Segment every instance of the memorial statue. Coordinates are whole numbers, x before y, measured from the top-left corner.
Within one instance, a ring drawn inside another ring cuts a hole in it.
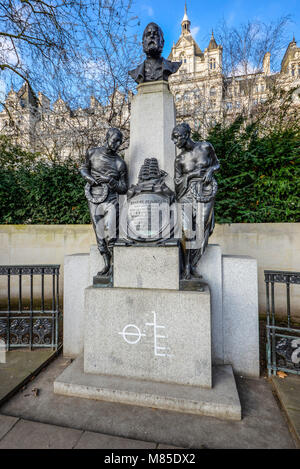
[[[219,162],[213,147],[210,143],[205,141],[195,142],[190,138],[191,129],[187,123],[176,125],[172,132],[172,139],[174,143],[180,151],[175,160],[175,171],[174,176],[176,199],[181,205],[183,238],[185,245],[185,251],[183,273],[183,279],[189,279],[192,277],[199,277],[196,267],[207,246],[209,237],[212,233],[215,225],[214,216],[214,202],[218,187],[213,175],[220,167]]]
[[[81,174],[87,182],[85,189],[85,194],[88,200],[90,214],[96,237],[98,249],[104,260],[104,267],[102,271],[98,272],[97,276],[105,276],[109,275],[111,266],[111,249],[118,236],[119,222],[119,194],[126,194],[128,187],[128,182],[127,167],[123,159],[116,153],[122,142],[122,134],[117,128],[110,128],[107,133],[104,146],[87,150],[85,163],[81,166],[80,171]]]
[[[177,72],[182,62],[172,62],[161,57],[164,44],[164,38],[162,30],[157,24],[152,22],[147,25],[143,34],[143,50],[147,56],[146,60],[135,69],[129,72],[129,74],[138,84],[146,82],[157,81],[161,80],[168,81],[168,77],[172,74]]]

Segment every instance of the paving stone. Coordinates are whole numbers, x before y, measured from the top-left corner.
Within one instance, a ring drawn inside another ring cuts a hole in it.
[[[0,363],[0,402],[15,388],[19,385],[30,375],[44,363],[53,353],[52,349],[34,350],[35,351],[25,350],[12,350],[6,353],[6,363]]]
[[[170,445],[159,444],[157,448],[157,449],[161,450],[162,449],[170,449],[175,450],[184,449],[182,448]]]
[[[74,449],[156,449],[156,443],[151,443],[130,439],[123,438],[91,432],[84,432]]]
[[[1,415],[0,416],[0,440],[8,433],[18,420],[18,418],[9,416]]]
[[[105,434],[113,434],[125,438],[152,442],[186,448],[233,449],[295,449],[296,446],[285,419],[273,395],[271,385],[267,379],[251,379],[235,376],[242,407],[242,421],[230,421],[209,417],[128,405],[56,395],[53,390],[53,383],[57,377],[70,362],[61,356],[56,359],[30,383],[30,386],[39,388],[41,392],[36,398],[32,395],[27,397],[27,390],[18,393],[0,408],[0,412],[3,414],[65,427]]]
[[[290,375],[282,379],[274,376],[272,379],[275,388],[279,399],[285,411],[289,421],[295,433],[300,445],[300,376],[294,376]]]
[[[42,423],[20,420],[4,437],[0,442],[0,449],[72,449],[77,443],[82,433],[81,431]]]

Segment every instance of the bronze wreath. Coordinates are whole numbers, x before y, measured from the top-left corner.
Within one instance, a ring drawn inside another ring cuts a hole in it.
[[[85,186],[85,195],[88,201],[93,203],[97,204],[101,203],[105,201],[108,195],[109,189],[107,184],[101,184],[102,192],[102,194],[96,197],[93,197],[91,193],[91,186],[88,182]]]
[[[211,200],[215,198],[216,195],[218,190],[218,186],[217,182],[213,177],[211,182],[212,184],[212,190],[210,195],[206,195],[200,194],[198,193],[196,187],[197,187],[195,183],[196,181],[192,181],[191,185],[190,186],[190,190],[193,196],[196,200],[198,202],[202,202],[206,203],[211,201]]]

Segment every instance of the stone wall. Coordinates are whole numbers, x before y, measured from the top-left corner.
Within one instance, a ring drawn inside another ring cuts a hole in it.
[[[284,223],[264,224],[236,224],[216,225],[215,230],[210,240],[210,244],[220,244],[223,254],[252,256],[257,259],[258,265],[259,293],[259,309],[260,313],[265,313],[265,288],[263,272],[266,269],[300,271],[300,223],[290,224]],[[95,238],[91,225],[0,225],[0,265],[13,264],[61,264],[60,298],[62,299],[64,255],[76,253],[89,253],[91,243],[95,245]],[[291,285],[291,308],[293,316],[300,317],[300,286]],[[276,295],[276,310],[285,312],[285,285],[276,285],[275,289]],[[5,280],[0,278],[1,304],[3,303],[6,292],[6,285]],[[29,290],[25,282],[24,293]],[[49,284],[49,296],[51,296],[51,288]],[[13,289],[17,293],[17,284]],[[40,289],[36,284],[35,291]]]
[[[246,223],[244,224],[236,224],[216,225],[214,232],[210,239],[210,243],[220,244],[223,254],[246,255],[256,258],[258,265],[259,310],[261,314],[266,311],[264,270],[284,270],[300,272],[300,223],[266,223],[256,224]],[[286,286],[283,284],[276,284],[275,289],[275,301],[276,311],[286,313]],[[291,310],[293,317],[297,316],[300,320],[300,285],[291,285]]]

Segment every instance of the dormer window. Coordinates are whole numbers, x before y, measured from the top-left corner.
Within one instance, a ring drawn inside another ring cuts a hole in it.
[[[291,75],[294,76],[295,76],[295,65],[292,65],[291,70]]]

